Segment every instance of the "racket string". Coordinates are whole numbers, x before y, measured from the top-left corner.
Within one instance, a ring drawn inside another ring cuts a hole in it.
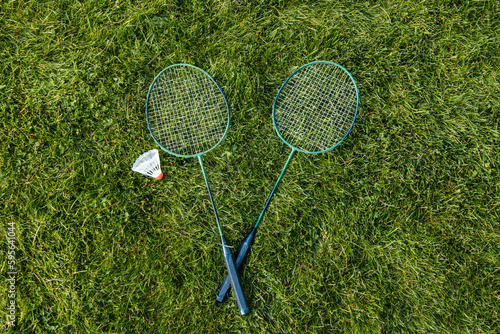
[[[228,112],[225,100],[218,87],[212,79],[202,72],[187,66],[178,66],[162,73],[157,79],[151,90],[148,102],[148,114],[150,127],[157,141],[167,150],[174,153],[188,156],[208,151],[218,143],[224,135],[228,124]]]
[[[313,133],[313,137],[309,139],[311,143],[320,143],[324,146],[325,139],[323,135],[325,128],[324,123],[319,122],[315,122],[315,119],[309,118],[307,123],[308,127],[304,130],[311,130],[310,126],[313,125],[319,126],[319,131]],[[326,78],[321,74],[324,74],[320,72],[318,78],[319,83],[313,91],[312,93],[317,96],[325,94],[324,89],[326,83]],[[338,87],[337,91],[333,92],[333,96],[336,96],[338,91],[340,88],[339,82],[340,78],[335,76],[336,80],[332,87]],[[334,137],[338,137],[338,127],[333,126],[332,128]],[[315,111],[319,108],[316,104],[314,107]],[[320,145],[315,145],[317,149],[321,149]],[[333,122],[337,122],[341,119],[334,119]],[[339,125],[338,123],[334,125]],[[328,135],[328,131],[326,134]],[[328,102],[332,103],[331,101]]]
[[[356,114],[357,104],[357,91],[351,78],[346,71],[337,66],[325,63],[317,63],[306,67],[295,73],[282,88],[275,105],[275,120],[278,131],[287,142],[293,146],[308,152],[318,152],[326,150],[334,146],[341,141],[349,130]]]

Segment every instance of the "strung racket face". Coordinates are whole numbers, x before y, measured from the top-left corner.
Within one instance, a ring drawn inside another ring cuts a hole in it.
[[[276,130],[281,139],[294,149],[307,153],[321,153],[329,151],[341,143],[350,132],[356,118],[359,104],[358,90],[354,80],[348,71],[341,66],[332,62],[319,61],[310,63],[299,68],[285,81],[275,99],[273,107],[273,122]]]
[[[167,152],[180,157],[190,157],[199,156],[212,150],[223,140],[228,131],[230,118],[228,104],[222,90],[208,73],[194,66],[185,64],[177,64],[164,69],[154,80],[149,90],[146,107],[146,115],[149,129],[155,141]]]

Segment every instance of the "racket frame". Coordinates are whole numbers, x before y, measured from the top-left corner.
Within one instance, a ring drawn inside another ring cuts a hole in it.
[[[222,90],[215,80],[205,71],[195,66],[188,64],[174,64],[162,70],[154,79],[149,88],[146,103],[146,118],[148,126],[148,129],[155,142],[166,152],[178,157],[187,158],[197,157],[199,161],[202,171],[213,210],[215,216],[221,239],[222,249],[224,261],[229,274],[229,279],[236,292],[235,296],[239,310],[241,315],[245,315],[249,312],[241,287],[237,274],[236,267],[233,260],[232,255],[223,235],[222,229],[220,223],[209,185],[208,180],[201,157],[215,148],[224,140],[229,130],[230,118],[230,111],[228,102]],[[213,146],[208,150],[192,155],[184,155],[173,152],[167,149],[158,141],[151,128],[149,120],[149,101],[151,94],[156,82],[164,72],[172,68],[181,66],[193,68],[203,73],[216,85],[224,100],[227,110],[227,125],[224,133],[221,139]]]
[[[247,235],[239,248],[235,262],[237,271],[241,268],[243,263],[246,258],[255,237],[258,226],[265,213],[273,195],[285,172],[293,156],[296,151],[302,152],[308,154],[317,154],[329,152],[342,143],[349,134],[353,127],[358,114],[359,106],[359,91],[355,81],[351,74],[342,66],[336,63],[329,61],[313,61],[298,68],[289,76],[281,86],[274,100],[273,107],[272,118],[274,127],[280,139],[288,145],[292,150],[279,176],[271,193],[268,198],[264,207],[258,219],[251,232]],[[276,103],[281,92],[287,83],[297,72],[306,67],[318,63],[324,63],[337,66],[343,70],[348,74],[355,86],[357,99],[356,110],[351,126],[341,140],[329,149],[317,152],[311,152],[300,149],[292,145],[285,140],[278,130],[275,118],[275,111]],[[222,303],[225,299],[230,286],[230,278],[227,274],[219,290],[216,300]]]

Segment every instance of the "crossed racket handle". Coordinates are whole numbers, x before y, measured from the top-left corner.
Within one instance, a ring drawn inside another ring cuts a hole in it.
[[[223,254],[226,266],[228,270],[227,281],[228,279],[228,286],[229,288],[229,283],[235,287],[235,295],[236,299],[241,315],[245,315],[249,312],[239,281],[237,274],[237,269],[234,262],[230,251],[225,242],[224,238],[222,236],[223,248]]]
[[[241,267],[253,241],[256,233],[256,228],[254,227],[251,233],[245,238],[238,251],[237,257],[235,262],[236,270],[239,270]],[[218,294],[216,300],[219,302],[223,302],[231,285],[231,280],[229,274],[227,274],[221,286]]]

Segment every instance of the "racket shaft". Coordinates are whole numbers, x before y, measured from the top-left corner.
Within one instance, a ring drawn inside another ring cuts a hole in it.
[[[296,150],[293,148],[279,176],[271,193],[268,198],[264,207],[251,233],[246,237],[239,250],[236,262],[237,269],[240,268],[250,248],[252,243],[258,226],[277,188]],[[227,275],[221,287],[218,295],[216,299],[220,302],[224,301],[225,297],[230,286],[229,287],[230,280]]]
[[[243,315],[248,313],[248,310],[243,294],[238,278],[237,273],[233,259],[222,232],[217,212],[210,189],[207,176],[204,168],[201,156],[198,156],[199,161],[206,184],[210,200],[214,213],[219,231],[221,239],[224,260],[229,274],[231,284],[233,285],[236,298],[239,309],[241,314]]]
[[[229,249],[226,245],[223,245],[223,253],[226,266],[231,285],[232,285],[236,299],[241,315],[244,315],[248,313],[248,308],[242,291],[233,259],[231,253]]]
[[[255,235],[256,229],[255,227],[252,231],[244,240],[238,251],[237,258],[235,262],[236,270],[240,269],[253,242],[254,237]],[[223,302],[231,284],[232,284],[229,275],[226,276],[222,285],[221,285],[217,299],[218,302]]]

